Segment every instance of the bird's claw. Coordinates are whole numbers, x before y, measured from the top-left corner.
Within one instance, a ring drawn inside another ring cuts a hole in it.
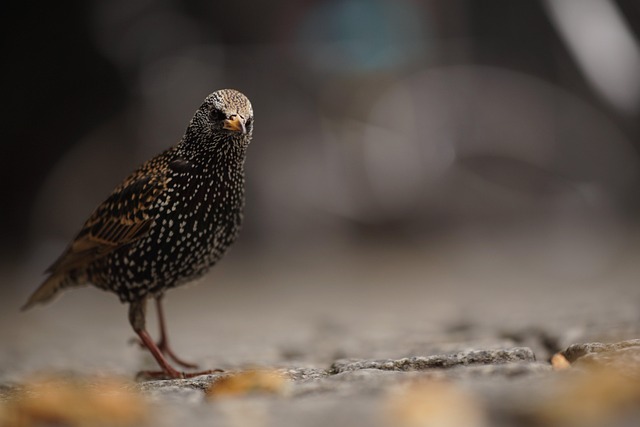
[[[190,369],[198,369],[199,365],[195,363],[189,362],[186,361],[177,356],[165,341],[161,341],[156,344],[161,352],[172,360],[177,364],[185,368]],[[133,337],[128,340],[129,345],[133,345],[137,344],[141,349],[146,349],[146,347],[140,339],[136,337]]]

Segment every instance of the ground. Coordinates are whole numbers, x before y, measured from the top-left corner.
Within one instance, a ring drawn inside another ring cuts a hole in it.
[[[259,253],[241,246],[197,285],[178,289],[167,295],[166,307],[172,344],[180,355],[207,368],[222,368],[225,373],[188,380],[123,382],[122,387],[140,397],[147,424],[157,426],[192,425],[251,426],[400,425],[451,426],[584,425],[588,422],[603,425],[637,425],[640,413],[624,405],[640,396],[638,387],[626,389],[627,379],[637,379],[640,371],[640,345],[632,341],[618,347],[574,347],[551,364],[551,357],[575,344],[628,341],[640,337],[637,251],[627,247],[611,266],[586,274],[537,268],[535,263],[516,256],[500,260],[488,252],[471,255],[450,242],[443,245],[392,249],[394,245],[336,245],[330,250],[305,250],[295,254]],[[127,310],[114,296],[90,287],[69,292],[53,304],[22,314],[17,309],[41,278],[30,265],[5,269],[5,280],[16,285],[0,302],[3,321],[0,330],[0,392],[7,412],[21,398],[19,393],[44,374],[58,378],[115,378],[133,380],[138,370],[154,368],[154,360],[128,339],[134,336],[127,322]],[[239,372],[249,376],[236,397],[226,392],[207,397],[205,390]],[[618,366],[604,377],[612,379],[611,390],[627,390],[614,399],[600,376],[599,366]],[[275,383],[265,386],[252,373],[256,367],[274,374]],[[586,407],[605,407],[586,418],[579,418]],[[595,397],[579,395],[578,391],[596,389]],[[150,310],[150,331],[155,332],[154,312]],[[599,405],[574,404],[594,398]]]

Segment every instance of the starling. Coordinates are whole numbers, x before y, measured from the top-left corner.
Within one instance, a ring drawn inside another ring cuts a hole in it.
[[[64,289],[89,284],[116,293],[123,303],[129,303],[129,321],[144,346],[148,349],[161,367],[161,371],[148,374],[172,378],[181,378],[202,374],[180,372],[171,366],[165,355],[181,366],[192,368],[196,366],[179,359],[169,347],[162,307],[162,298],[166,291],[200,277],[222,257],[238,236],[243,218],[244,196],[244,164],[253,129],[253,111],[249,100],[237,90],[223,89],[208,95],[191,120],[182,139],[175,145],[145,163],[123,181],[93,213],[68,247],[46,272],[48,277],[23,306],[23,310],[50,300]],[[146,301],[155,298],[161,336],[157,345],[145,329]]]

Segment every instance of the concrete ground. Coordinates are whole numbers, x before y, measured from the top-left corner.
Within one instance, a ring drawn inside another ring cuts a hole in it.
[[[624,341],[640,337],[640,262],[640,250],[632,234],[612,250],[606,262],[598,264],[588,250],[562,262],[547,251],[510,251],[504,242],[471,243],[454,238],[410,246],[389,242],[370,244],[335,244],[328,248],[270,253],[240,246],[197,285],[173,290],[165,301],[172,344],[180,355],[205,367],[233,372],[251,367],[284,369],[294,381],[287,393],[242,396],[231,400],[207,402],[202,389],[221,376],[202,377],[196,380],[146,382],[138,385],[152,409],[150,425],[308,426],[333,425],[457,425],[468,415],[467,425],[523,425],[524,421],[542,426],[540,418],[527,419],[528,404],[548,398],[561,378],[550,366],[549,357],[575,343]],[[20,314],[18,308],[41,278],[32,264],[4,268],[3,283],[10,283],[0,303],[0,382],[5,400],[11,401],[13,390],[38,373],[135,377],[137,370],[155,368],[152,358],[132,343],[126,308],[114,296],[90,287],[69,292],[51,305]],[[429,414],[404,417],[415,409],[403,395],[407,387],[425,378],[445,381],[444,389],[420,389],[414,394],[428,402],[453,390],[452,397],[436,407],[463,406],[470,412],[445,411],[441,422],[434,423]],[[422,359],[434,356],[455,357],[459,364],[444,370]],[[150,310],[149,331],[156,333],[155,313]],[[497,349],[514,359],[491,359]],[[476,362],[480,350],[488,359]],[[632,412],[631,419],[640,421],[640,414]],[[376,362],[387,359],[386,369]]]

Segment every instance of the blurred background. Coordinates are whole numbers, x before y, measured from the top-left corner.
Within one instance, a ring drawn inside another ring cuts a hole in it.
[[[245,229],[234,249],[207,280],[217,284],[175,294],[185,318],[214,316],[229,305],[228,316],[251,304],[274,315],[289,306],[302,306],[325,319],[361,308],[384,319],[411,313],[433,320],[462,309],[472,319],[503,312],[510,322],[526,309],[541,317],[571,301],[590,314],[602,303],[604,316],[624,312],[637,317],[640,201],[640,6],[636,0],[508,0],[474,1],[350,0],[245,2],[119,0],[21,3],[3,7],[2,128],[0,242],[4,319],[47,323],[61,311],[82,305],[96,317],[98,306],[118,303],[95,290],[66,295],[56,308],[18,317],[12,313],[42,279],[41,272],[55,259],[98,203],[138,164],[178,141],[193,113],[208,93],[227,86],[242,90],[253,102],[256,126],[246,166],[248,191]],[[127,330],[124,307],[117,324]],[[281,327],[296,317],[282,315]]]

